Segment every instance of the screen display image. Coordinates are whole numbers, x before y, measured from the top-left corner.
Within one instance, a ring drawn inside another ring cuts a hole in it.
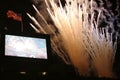
[[[23,36],[9,35],[5,35],[5,55],[8,56],[24,57],[31,58],[46,59],[48,58],[47,55],[47,46],[46,39],[41,38],[27,37]]]

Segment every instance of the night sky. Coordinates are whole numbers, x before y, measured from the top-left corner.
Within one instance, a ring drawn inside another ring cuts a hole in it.
[[[8,31],[21,32],[21,25],[22,25],[24,29],[23,31],[28,33],[31,32],[29,33],[36,32],[30,27],[29,23],[31,20],[27,17],[26,12],[30,13],[31,15],[35,15],[35,12],[32,6],[32,3],[34,3],[30,0],[2,0],[0,3],[0,25],[1,23],[0,28],[0,33],[2,33],[2,32],[5,28],[6,27],[10,30]],[[54,70],[54,72],[50,71],[50,73],[56,74],[56,73],[58,69],[58,72],[62,74],[62,71],[64,71],[65,69],[66,73],[66,74],[63,72],[64,74],[62,75],[66,75],[67,74],[67,72],[71,74],[72,76],[74,72],[74,71],[71,67],[70,65],[68,69],[67,70],[68,65],[65,65],[65,64],[60,58],[55,55],[53,55],[51,60],[52,64],[52,66],[51,64],[49,69],[48,67],[48,71],[49,71],[51,67],[51,70]],[[116,56],[115,60],[114,69],[116,72],[117,76],[120,76],[120,52],[119,54],[120,50],[119,51],[120,47],[120,41],[118,41],[118,47]],[[8,19],[6,14],[8,10],[11,10],[19,14],[22,14],[22,24],[21,22],[10,19]],[[117,12],[115,11],[116,3],[115,1],[117,0],[109,0],[113,3],[114,3],[112,7],[109,9],[113,10],[114,14],[118,15],[120,11]],[[120,22],[120,14],[118,17],[118,18]],[[63,2],[64,3],[65,3],[64,0],[62,0]],[[22,66],[23,68],[23,64],[21,64]],[[104,5],[105,7],[107,6],[105,5]],[[115,29],[118,30],[118,29],[119,28]],[[116,25],[115,22],[114,24]],[[106,0],[102,0],[104,1]],[[119,38],[118,40],[120,40]],[[70,71],[71,69],[71,73]],[[119,31],[120,33],[120,30]]]

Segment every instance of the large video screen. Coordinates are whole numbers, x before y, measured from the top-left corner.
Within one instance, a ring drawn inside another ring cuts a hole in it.
[[[24,36],[11,35],[7,34],[5,36],[5,56],[11,56],[20,57],[33,58],[42,59],[46,59],[48,58],[47,51],[47,46],[46,39],[44,38],[28,37]]]

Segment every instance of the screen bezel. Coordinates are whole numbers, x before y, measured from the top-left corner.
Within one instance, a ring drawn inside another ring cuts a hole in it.
[[[30,33],[16,33],[6,32],[2,34],[2,38],[3,52],[3,57],[6,58],[10,59],[9,58],[11,59],[12,58],[20,60],[21,59],[26,59],[31,60],[29,59],[34,60],[45,61],[49,59],[49,56],[51,52],[50,38],[50,35],[46,34]],[[23,57],[13,56],[5,55],[5,35],[9,35],[18,36],[29,37],[34,38],[38,38],[45,39],[46,40],[47,54],[47,59],[37,58]]]

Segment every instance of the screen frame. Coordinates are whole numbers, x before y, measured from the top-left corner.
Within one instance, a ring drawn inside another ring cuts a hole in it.
[[[19,60],[24,59],[29,60],[36,61],[40,60],[38,61],[48,61],[50,57],[51,49],[50,39],[50,35],[48,34],[32,33],[17,33],[9,32],[5,32],[1,35],[2,39],[2,44],[3,48],[2,46],[2,52],[4,59],[8,58],[9,59],[14,59],[12,58]],[[42,59],[38,58],[35,58],[25,57],[13,56],[5,55],[5,36],[7,35],[20,36],[26,37],[37,38],[45,39],[46,40],[47,54],[47,59],[44,59],[40,58]]]

